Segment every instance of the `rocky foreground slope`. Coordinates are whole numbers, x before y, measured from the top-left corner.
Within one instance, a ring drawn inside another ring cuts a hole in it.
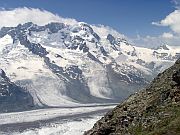
[[[102,119],[97,122],[92,129],[86,132],[85,135],[179,135],[180,133],[180,60],[178,60],[172,67],[159,74],[152,82],[148,87],[135,94],[130,96],[126,101],[119,105],[113,110],[105,115]]]

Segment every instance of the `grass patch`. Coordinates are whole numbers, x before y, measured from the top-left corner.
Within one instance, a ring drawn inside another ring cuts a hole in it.
[[[167,117],[158,118],[159,121],[157,122],[153,122],[153,121],[149,124],[147,128],[144,128],[142,124],[141,123],[137,125],[130,128],[130,132],[134,135],[180,135],[180,106],[171,105],[164,108],[157,109],[156,112],[157,113],[158,113],[164,112],[171,115]],[[153,114],[149,113],[147,114],[145,114],[143,115],[147,117]]]

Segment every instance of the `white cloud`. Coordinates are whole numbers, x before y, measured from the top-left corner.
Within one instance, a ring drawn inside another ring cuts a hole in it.
[[[178,10],[176,10],[170,14],[164,19],[159,22],[153,22],[152,24],[159,26],[167,26],[171,28],[175,33],[174,34],[170,33],[164,33],[161,35],[157,37],[149,36],[143,36],[143,37],[139,35],[135,39],[131,39],[122,34],[119,33],[109,27],[101,25],[98,26],[92,25],[93,29],[99,34],[106,36],[107,36],[108,33],[122,37],[124,37],[131,41],[133,43],[140,46],[153,47],[161,45],[164,43],[168,43],[170,45],[180,45],[180,10],[176,9]],[[0,27],[7,26],[16,26],[21,23],[22,24],[28,22],[32,22],[39,25],[44,25],[51,22],[62,22],[66,24],[75,24],[78,22],[74,19],[68,18],[63,18],[57,15],[45,10],[42,10],[33,8],[29,8],[23,7],[25,8],[17,8],[9,10],[8,10],[1,8],[0,11]],[[176,1],[180,1],[180,0],[174,0]]]
[[[172,1],[175,5],[175,6],[178,10],[180,7],[180,0],[172,0]]]
[[[176,33],[180,34],[180,10],[175,10],[175,11],[171,13],[167,16],[164,18],[166,19],[164,19],[159,22],[152,22],[153,25],[162,26],[167,26],[171,28],[171,30],[175,32]]]
[[[118,32],[112,28],[108,26],[100,25],[101,24],[97,25],[91,25],[91,26],[95,32],[103,37],[105,37],[109,34],[111,34],[115,36],[116,37],[126,38],[128,37],[124,37],[126,36]]]
[[[144,38],[148,41],[145,43],[150,42],[155,44],[152,45],[158,45],[160,42],[169,44],[170,45],[175,45],[180,46],[180,0],[170,0],[174,3],[176,10],[171,13],[165,17],[165,18],[158,22],[152,22],[153,25],[160,26],[169,27],[171,30],[171,32],[168,32],[162,33],[162,35],[155,37],[148,38],[146,37],[142,37],[140,41],[137,42],[141,43],[143,43],[144,39]],[[136,41],[134,41],[136,42],[138,41]]]
[[[137,35],[137,37],[133,39],[130,40],[135,44],[139,46],[148,47],[150,48],[159,46],[165,44],[167,44],[173,46],[180,46],[180,0],[171,0],[171,1],[174,5],[176,9],[171,13],[165,17],[165,18],[159,21],[153,22],[152,21],[152,25],[154,25],[164,27],[168,27],[170,28],[170,32],[165,32],[158,36],[141,36]]]
[[[167,44],[171,46],[180,46],[180,36],[176,34],[176,35],[171,34],[173,33],[163,33],[162,35],[156,36],[139,36],[139,34],[136,38],[132,39],[131,38],[132,43],[138,46],[141,46],[151,48],[159,46],[165,44]]]
[[[168,39],[173,38],[174,35],[171,33],[166,33],[166,32],[162,34],[162,38],[167,38]]]
[[[44,25],[51,22],[64,22],[62,23],[68,24],[77,23],[76,20],[67,18],[63,18],[48,11],[44,10],[37,9],[33,8],[29,8],[23,7],[25,8],[16,8],[11,10],[1,9],[0,12],[0,27],[7,26],[16,26],[21,23],[22,24],[28,22],[32,22],[39,25]]]

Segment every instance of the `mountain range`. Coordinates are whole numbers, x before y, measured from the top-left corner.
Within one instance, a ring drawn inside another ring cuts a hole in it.
[[[149,48],[135,46],[128,42],[123,35],[108,27],[91,25],[83,22],[79,22],[71,25],[69,24],[53,22],[43,26],[39,26],[30,22],[24,24],[20,24],[15,27],[2,27],[0,31],[0,66],[1,70],[0,93],[0,98],[1,102],[0,107],[1,112],[18,111],[41,107],[49,107],[80,106],[86,104],[119,102],[126,98],[131,94],[150,83],[150,82],[156,75],[172,65],[180,57],[180,47],[175,46],[163,45],[153,49]],[[10,106],[14,106],[14,108],[8,107]]]

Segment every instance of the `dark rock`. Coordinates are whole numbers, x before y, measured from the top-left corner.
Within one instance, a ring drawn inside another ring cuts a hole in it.
[[[109,35],[108,33],[107,38],[112,45],[114,45],[116,43],[116,39],[110,34]]]
[[[178,71],[177,72],[173,74],[173,81],[174,81],[179,84],[180,84],[180,70]]]
[[[101,52],[104,56],[107,56],[107,52],[105,51],[104,47],[101,46],[100,48]]]
[[[48,28],[51,33],[56,33],[60,30],[64,28],[66,26],[62,23],[50,23],[48,24],[44,27]]]

